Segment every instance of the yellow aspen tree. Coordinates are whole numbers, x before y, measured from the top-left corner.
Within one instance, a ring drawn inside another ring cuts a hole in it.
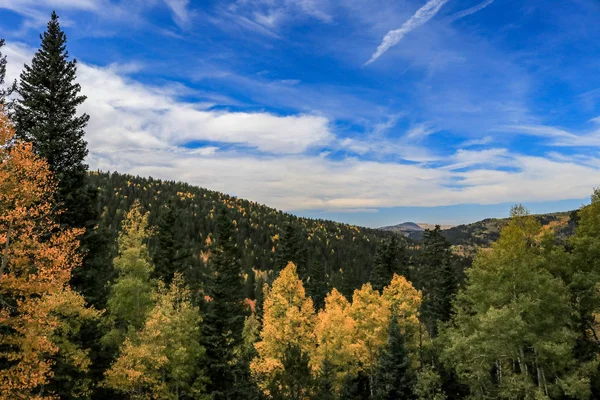
[[[205,349],[200,345],[201,325],[202,320],[199,309],[192,305],[190,290],[185,287],[181,274],[176,273],[168,289],[161,281],[155,297],[156,304],[150,312],[142,329],[139,333],[128,336],[122,346],[119,357],[107,372],[104,385],[127,395],[132,399],[161,399],[201,398],[204,381],[202,375],[198,370],[199,360],[205,355]]]
[[[265,291],[264,300],[263,326],[260,335],[261,340],[255,345],[258,354],[251,363],[251,371],[264,393],[269,395],[269,387],[272,387],[275,377],[283,372],[283,360],[288,349],[293,346],[305,354],[314,354],[315,344],[314,328],[316,316],[311,298],[306,296],[302,282],[299,278],[294,264],[290,262],[281,272],[270,288]]]
[[[391,314],[389,301],[384,298],[378,291],[373,289],[371,285],[368,283],[363,285],[361,289],[355,290],[350,309],[350,316],[355,321],[355,326],[353,344],[356,360],[371,382],[371,389],[373,386],[373,374],[376,366],[379,349],[387,342],[389,322]]]
[[[33,399],[37,400],[58,398],[48,388],[53,376],[52,369],[58,359],[64,365],[71,365],[74,370],[85,372],[90,363],[86,352],[68,339],[80,329],[83,320],[97,318],[99,313],[86,307],[84,299],[69,287],[72,269],[81,265],[77,250],[79,243],[77,237],[83,233],[80,229],[63,230],[56,224],[53,197],[56,190],[56,183],[46,161],[35,155],[30,144],[14,140],[14,131],[4,112],[0,108],[0,248],[1,254],[0,277],[0,360],[4,366],[0,371],[0,400]],[[74,386],[79,395],[85,395],[86,390],[85,383]]]
[[[394,274],[390,284],[383,289],[383,297],[389,304],[391,312],[397,319],[401,331],[405,338],[407,348],[411,354],[414,363],[418,362],[418,352],[420,344],[420,329],[419,312],[422,300],[422,293],[413,286],[405,277]]]
[[[321,369],[326,361],[331,366],[335,375],[333,385],[335,391],[339,392],[347,375],[356,372],[356,366],[354,352],[356,346],[353,342],[356,327],[356,323],[350,315],[350,304],[346,298],[338,291],[335,288],[326,296],[324,309],[319,311],[315,331],[317,345],[312,360],[313,366],[317,368]]]

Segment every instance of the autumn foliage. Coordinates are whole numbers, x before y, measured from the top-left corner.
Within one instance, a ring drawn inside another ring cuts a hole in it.
[[[69,337],[78,331],[82,319],[95,318],[98,313],[86,307],[83,298],[68,286],[72,270],[81,263],[77,252],[79,230],[61,230],[54,220],[57,214],[53,200],[56,184],[45,160],[35,155],[30,144],[14,141],[14,131],[4,112],[0,110],[0,247],[2,252],[0,270],[0,360],[4,366],[0,371],[0,399],[50,399],[56,397],[43,388],[53,377],[52,369],[57,359],[70,364],[76,369],[85,371],[89,364],[86,352],[69,342]]]
[[[316,315],[311,299],[305,295],[305,291],[294,264],[290,262],[265,293],[263,327],[256,348],[258,355],[251,364],[253,374],[266,395],[270,395],[270,388],[280,383],[275,381],[283,368],[287,350],[291,344],[310,357],[310,366],[315,379],[323,372],[323,365],[329,365],[332,375],[333,390],[339,394],[345,380],[361,373],[372,378],[378,361],[379,350],[387,343],[391,316],[395,316],[402,332],[411,344],[410,348],[415,354],[418,350],[417,342],[419,327],[419,310],[421,303],[421,294],[403,277],[395,275],[389,285],[380,293],[367,284],[354,292],[351,303],[335,288],[326,296],[324,308]],[[310,388],[299,392],[302,398],[310,398]]]

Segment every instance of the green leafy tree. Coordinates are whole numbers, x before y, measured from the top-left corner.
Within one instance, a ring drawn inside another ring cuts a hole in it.
[[[591,199],[591,204],[578,211],[578,224],[574,236],[569,240],[572,248],[571,270],[567,272],[569,287],[576,313],[576,321],[578,330],[583,338],[596,344],[596,352],[600,351],[600,332],[597,332],[597,324],[595,314],[600,313],[600,294],[597,287],[600,282],[600,190],[596,189]]]
[[[153,305],[153,297],[154,285],[150,277],[153,269],[146,244],[149,235],[148,230],[148,213],[143,214],[139,204],[135,204],[129,212],[123,223],[122,231],[119,236],[118,243],[118,255],[114,261],[114,266],[118,275],[110,291],[107,306],[108,324],[112,327],[103,340],[104,344],[113,348],[120,346],[127,336],[140,330],[146,320],[147,314]]]
[[[237,255],[234,226],[226,207],[222,207],[217,217],[216,230],[209,260],[209,278],[206,284],[206,294],[209,300],[205,306],[204,341],[207,353],[207,364],[210,381],[209,392],[217,399],[229,399],[238,398],[236,382],[240,375],[245,375],[240,369],[246,367],[238,362],[236,355],[242,345],[242,333],[247,310],[244,300],[244,280],[242,274],[242,268]]]
[[[467,271],[467,285],[457,298],[456,313],[452,326],[447,329],[442,337],[444,348],[441,358],[455,369],[459,379],[470,387],[471,399],[495,398],[502,399],[551,398],[560,398],[564,396],[581,399],[589,397],[589,378],[585,378],[585,371],[590,365],[580,365],[573,356],[575,334],[571,329],[571,309],[566,285],[551,272],[553,268],[547,256],[552,250],[552,235],[544,233],[536,220],[528,214],[522,206],[512,209],[510,222],[502,231],[499,239],[489,251],[479,251],[472,268]]]
[[[398,323],[397,318],[393,317],[390,320],[387,343],[381,350],[378,361],[377,369],[375,377],[374,398],[380,400],[393,400],[398,399],[409,400],[414,398],[413,388],[415,383],[415,375],[412,369],[410,356],[405,344],[405,340]]]
[[[416,383],[414,389],[415,396],[417,400],[446,400],[447,398],[442,387],[442,379],[432,366],[424,366],[417,374]]]
[[[202,399],[207,398],[204,392],[206,379],[202,371],[198,369],[199,361],[203,359],[205,351],[201,344],[201,324],[202,320],[198,307],[193,306],[190,291],[185,287],[182,275],[176,273],[169,288],[161,282],[155,296],[155,305],[149,313],[144,325],[140,332],[129,336],[122,346],[118,358],[107,372],[104,384],[118,392],[128,394],[131,399]]]

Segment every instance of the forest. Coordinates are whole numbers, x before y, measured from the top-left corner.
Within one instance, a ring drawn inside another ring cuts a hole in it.
[[[177,182],[88,169],[85,130],[90,117],[76,110],[86,100],[77,81],[77,62],[68,55],[66,36],[53,12],[39,48],[16,82],[4,82],[7,60],[1,52],[4,41],[0,42],[0,145],[0,400],[101,399],[275,399],[279,400],[390,399],[425,400],[466,399],[600,399],[600,191],[593,191],[591,203],[565,217],[568,233],[529,214],[523,206],[515,205],[491,242],[473,239],[480,246],[469,252],[460,251],[439,227],[425,231],[418,240],[387,232],[328,221],[302,218],[250,201]],[[471,234],[462,229],[453,231],[463,245]]]

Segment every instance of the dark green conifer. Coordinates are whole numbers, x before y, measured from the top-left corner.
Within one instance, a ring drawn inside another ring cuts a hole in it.
[[[395,317],[390,319],[387,344],[382,348],[374,381],[374,398],[378,400],[409,400],[414,398],[413,389],[415,382],[415,374],[411,367],[411,361],[407,350],[405,346],[405,340]]]
[[[7,60],[5,55],[3,56],[1,49],[5,44],[5,40],[0,38],[0,105],[5,104],[7,98],[16,88],[16,81],[7,87],[4,87],[6,75]]]
[[[309,269],[306,285],[307,292],[311,297],[316,308],[319,309],[323,307],[325,298],[328,292],[327,278],[325,270],[325,263],[324,258],[321,252],[318,252],[312,262]]]
[[[77,116],[77,109],[87,98],[80,94],[81,88],[76,81],[76,60],[70,60],[66,46],[66,34],[61,30],[57,14],[53,12],[46,31],[41,36],[41,47],[36,53],[30,65],[26,65],[21,75],[18,90],[21,98],[15,106],[16,133],[18,138],[32,142],[35,152],[47,160],[59,183],[55,199],[64,212],[60,216],[60,222],[69,227],[91,227],[96,218],[95,205],[95,191],[90,190],[86,184],[88,166],[83,162],[88,153],[87,144],[84,139],[84,130],[90,117],[86,114]]]
[[[384,287],[388,285],[394,273],[404,276],[409,279],[408,261],[406,245],[403,240],[399,241],[397,236],[393,235],[389,240],[383,240],[377,249],[374,261],[374,265],[369,280],[375,290],[381,291]]]
[[[335,400],[336,398],[333,385],[334,374],[335,370],[334,366],[329,359],[324,359],[320,372],[316,379],[316,387],[315,389],[314,400]]]
[[[171,200],[161,210],[158,218],[157,229],[152,257],[155,268],[154,273],[155,277],[163,280],[166,284],[170,284],[175,273],[179,272],[185,275],[185,265],[187,256],[184,252],[181,241],[177,239],[176,225],[178,217],[175,205]]]
[[[309,355],[301,350],[297,345],[289,344],[286,349],[282,360],[283,370],[278,372],[269,389],[272,400],[303,400],[311,397],[311,393],[313,389],[314,381],[309,363]]]
[[[422,315],[431,337],[435,337],[437,333],[437,322],[447,322],[452,316],[452,300],[458,289],[458,285],[456,259],[452,252],[450,244],[442,234],[440,227],[436,226],[434,230],[425,230],[422,252],[419,259],[419,282],[424,294],[422,309]]]
[[[372,397],[371,385],[369,383],[369,378],[364,372],[360,371],[357,375],[348,375],[345,380],[341,391],[340,398],[346,400],[364,400],[371,399]]]
[[[276,255],[276,271],[280,271],[285,268],[290,261],[296,265],[298,274],[301,278],[305,278],[307,272],[306,269],[306,240],[303,238],[299,229],[295,229],[294,225],[288,223],[285,226],[279,240]]]
[[[81,89],[76,80],[76,60],[70,60],[66,45],[66,35],[61,29],[57,14],[53,12],[46,31],[41,36],[41,48],[36,52],[30,65],[26,65],[20,77],[18,92],[21,97],[15,105],[14,115],[17,138],[32,142],[35,152],[47,160],[58,181],[58,188],[54,199],[61,210],[58,219],[62,226],[70,228],[85,228],[85,234],[80,238],[83,257],[83,267],[74,270],[72,285],[81,292],[91,304],[101,307],[106,300],[105,294],[92,293],[106,286],[107,267],[105,250],[109,245],[108,238],[99,236],[106,234],[96,230],[95,226],[98,214],[96,207],[97,190],[87,184],[88,165],[84,162],[88,152],[84,137],[84,129],[89,119],[87,114],[77,116],[77,109],[87,98],[80,94]]]
[[[236,354],[242,343],[242,334],[245,317],[248,313],[244,303],[245,295],[241,264],[237,255],[234,226],[226,207],[222,207],[218,214],[214,238],[211,248],[211,253],[209,261],[209,280],[206,285],[206,293],[208,300],[205,306],[206,311],[203,324],[204,333],[203,338],[206,349],[207,363],[206,367],[210,381],[207,389],[215,399],[237,399],[244,394],[239,394],[235,382],[245,373],[240,373],[239,368],[244,368],[248,366],[236,364]]]

